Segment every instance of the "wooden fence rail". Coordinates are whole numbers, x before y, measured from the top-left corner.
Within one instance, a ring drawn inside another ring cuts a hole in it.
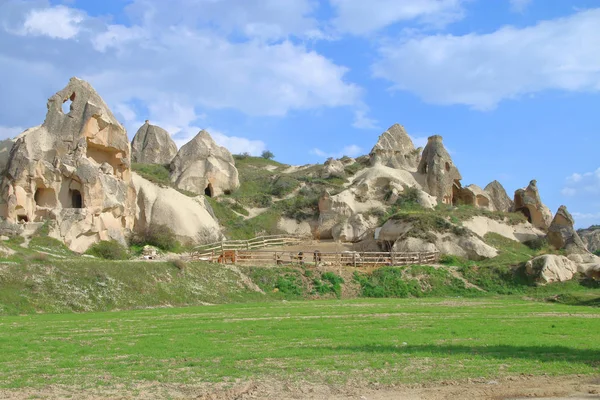
[[[228,250],[251,250],[269,247],[279,246],[296,245],[309,238],[310,237],[287,235],[273,235],[269,236],[262,236],[247,240],[225,240],[218,242],[211,243],[195,247],[191,253],[192,258],[202,258],[217,252],[221,253]]]
[[[190,255],[192,260],[201,260],[213,262],[247,265],[276,265],[287,264],[310,265],[332,265],[337,266],[341,265],[356,266],[402,266],[438,263],[440,254],[436,252],[408,252],[404,253],[388,252],[356,252],[352,251],[334,252],[308,252],[253,250],[223,250],[219,248],[208,252],[198,253]]]

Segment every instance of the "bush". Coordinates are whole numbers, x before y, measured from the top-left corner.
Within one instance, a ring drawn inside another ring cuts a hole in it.
[[[287,274],[284,276],[278,276],[275,286],[279,291],[281,293],[285,295],[300,296],[303,294],[302,289],[302,284],[299,278],[292,274]]]
[[[110,260],[125,260],[129,259],[129,254],[126,248],[117,241],[111,240],[113,241],[101,241],[91,246],[85,253],[100,258]]]
[[[176,252],[181,249],[181,245],[177,240],[173,230],[167,226],[163,225],[154,225],[147,228],[141,232],[137,233],[132,237],[131,242],[132,245],[151,245],[165,251]]]
[[[299,187],[300,183],[299,181],[291,177],[283,175],[276,179],[271,188],[271,194],[278,197],[283,197],[288,194],[292,192]]]
[[[546,238],[536,238],[538,239],[534,239],[524,242],[525,245],[532,250],[540,250],[547,246],[548,244]]]
[[[322,295],[333,293],[339,298],[341,297],[341,284],[345,282],[342,277],[339,276],[332,272],[327,272],[321,275],[321,279],[314,279],[313,282],[316,292]]]
[[[271,151],[267,150],[266,150],[262,152],[261,156],[262,158],[270,160],[274,158],[275,156]]]
[[[597,250],[593,253],[597,256],[600,256],[600,250]]]

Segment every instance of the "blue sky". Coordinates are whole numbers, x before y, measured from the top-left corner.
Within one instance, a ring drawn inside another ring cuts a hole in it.
[[[581,227],[600,222],[600,159],[598,155],[600,128],[600,3],[596,0],[235,0],[0,0],[0,138],[8,138],[44,121],[46,99],[66,85],[71,75],[89,80],[133,136],[146,118],[168,130],[180,146],[204,128],[233,152],[271,150],[282,163],[297,164],[320,162],[330,156],[367,154],[381,133],[394,123],[401,123],[418,144],[432,134],[441,134],[463,176],[463,183],[483,186],[497,178],[510,193],[537,178],[543,201],[554,211],[562,204],[567,205]]]

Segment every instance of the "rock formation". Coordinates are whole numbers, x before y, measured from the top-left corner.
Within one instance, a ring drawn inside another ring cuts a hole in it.
[[[460,187],[460,181],[462,178],[458,170],[454,165],[450,156],[443,144],[443,139],[440,135],[429,137],[428,142],[423,152],[418,168],[420,174],[426,175],[427,179],[427,192],[438,199],[438,203],[452,205],[454,200],[454,195]]]
[[[578,267],[576,263],[564,256],[556,255],[543,255],[530,260],[526,265],[526,270],[527,274],[536,278],[537,282],[542,284],[567,281],[573,278],[573,277],[578,271]]]
[[[175,143],[168,132],[157,126],[149,124],[147,120],[144,125],[138,130],[131,143],[132,151],[132,161],[137,163],[158,164],[166,165],[170,163],[177,154],[177,147]]]
[[[490,210],[495,210],[492,200],[487,192],[486,192],[477,185],[472,184],[464,188],[456,188],[454,196],[454,203],[469,205],[480,208]]]
[[[595,225],[587,229],[581,229],[577,231],[578,234],[589,251],[594,253],[600,250],[600,226]]]
[[[153,227],[167,226],[172,229],[178,240],[183,244],[188,244],[218,241],[222,236],[219,225],[213,216],[210,207],[206,205],[202,196],[191,198],[171,188],[161,188],[133,173],[132,182],[137,196],[134,231],[142,232],[146,229]]]
[[[562,205],[558,210],[548,230],[547,237],[548,243],[557,249],[565,249],[568,254],[578,254],[589,253],[585,245],[574,228],[574,219],[568,211],[566,206]]]
[[[513,207],[513,201],[509,197],[503,186],[496,180],[487,185],[484,190],[487,194],[491,200],[493,207],[496,211],[509,212]]]
[[[199,194],[205,194],[214,197],[231,192],[239,187],[238,173],[231,153],[225,148],[217,145],[207,131],[203,130],[181,148],[171,163],[171,181],[177,188]]]
[[[536,180],[532,180],[526,189],[518,189],[515,193],[514,197],[513,212],[522,212],[535,227],[544,231],[547,231],[552,221],[552,213],[542,202],[539,193]]]
[[[324,169],[320,177],[325,179],[333,177],[344,178],[345,176],[345,166],[343,162],[339,160],[332,158],[328,158],[324,164]]]
[[[379,164],[389,167],[399,169],[415,169],[418,163],[420,151],[416,150],[411,139],[402,126],[396,123],[380,136],[378,141],[371,151],[370,156],[370,162],[371,166]]]
[[[88,83],[73,77],[66,87],[50,98],[47,104],[48,110],[44,123],[19,135],[11,150],[1,188],[2,203],[0,209],[0,215],[11,223],[23,223],[53,221],[51,235],[61,239],[73,250],[82,251],[94,242],[113,239],[124,243],[127,232],[133,228],[135,199],[135,193],[130,183],[130,148],[126,132],[100,97]],[[65,114],[62,109],[63,103],[71,100],[69,113]]]

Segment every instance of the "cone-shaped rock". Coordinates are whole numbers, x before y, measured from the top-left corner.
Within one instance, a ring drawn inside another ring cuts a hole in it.
[[[534,226],[542,230],[547,231],[552,221],[552,213],[542,202],[539,193],[536,180],[532,180],[526,189],[519,189],[515,192],[513,208],[513,211],[523,213]]]
[[[132,161],[137,163],[160,164],[164,165],[170,163],[177,153],[177,146],[167,131],[146,121],[144,125],[138,130],[131,143],[132,149]]]
[[[217,145],[207,131],[203,130],[181,148],[171,163],[171,181],[177,188],[200,194],[205,194],[212,197],[233,191],[239,187],[239,180],[233,157],[227,149]]]
[[[399,168],[403,169],[410,168],[416,168],[419,154],[415,148],[412,140],[401,125],[395,124],[386,131],[380,136],[378,141],[371,151],[370,156],[370,161],[371,165],[380,164],[393,168]]]
[[[566,206],[562,205],[558,210],[548,230],[547,238],[550,245],[551,245],[557,249],[566,249],[568,253],[574,253],[576,254],[587,253],[588,251],[585,245],[574,228],[574,219],[568,211]]]
[[[512,209],[513,205],[513,201],[509,197],[503,186],[496,180],[486,186],[484,190],[490,198],[494,208],[497,211],[508,212]]]
[[[438,203],[453,204],[455,188],[459,189],[461,177],[460,173],[454,164],[449,154],[443,144],[443,138],[438,135],[428,137],[428,142],[423,152],[418,168],[418,172],[427,176],[428,193],[433,196],[437,197]]]

